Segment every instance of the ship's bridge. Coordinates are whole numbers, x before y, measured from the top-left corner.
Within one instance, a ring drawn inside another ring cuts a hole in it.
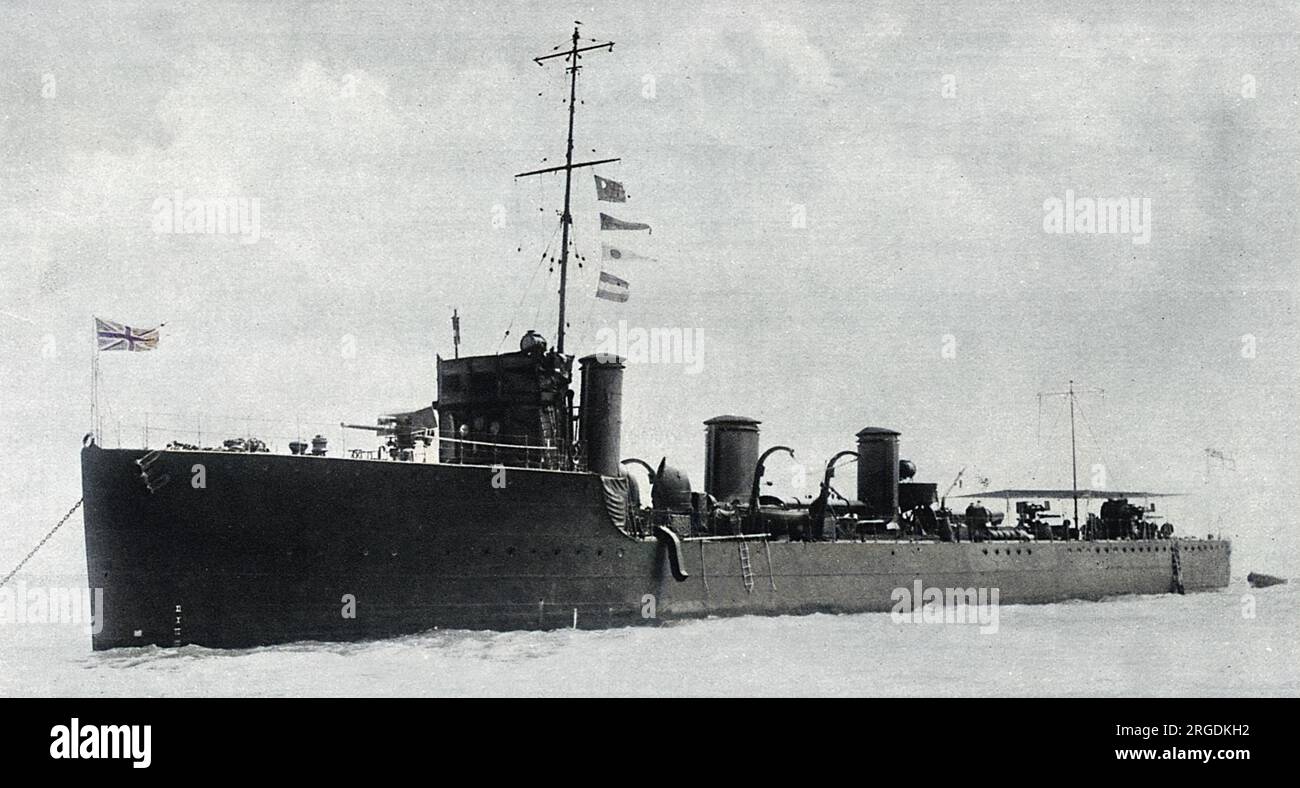
[[[434,404],[438,419],[440,461],[446,463],[499,464],[508,466],[572,469],[572,396],[570,388],[572,357],[545,348],[545,343],[534,343],[512,353],[437,360],[438,399]]]

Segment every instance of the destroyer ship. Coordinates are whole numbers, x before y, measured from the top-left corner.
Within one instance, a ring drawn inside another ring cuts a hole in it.
[[[386,452],[336,456],[322,437],[275,454],[256,441],[228,441],[220,447],[105,448],[93,430],[81,450],[86,554],[90,586],[103,589],[102,620],[91,638],[94,649],[151,645],[237,648],[296,641],[343,641],[384,638],[443,628],[490,629],[604,628],[718,616],[894,611],[899,588],[997,589],[1003,605],[1205,590],[1227,586],[1231,546],[1222,539],[1185,539],[1127,500],[1147,493],[1064,491],[1076,500],[1075,520],[1052,519],[1040,504],[1019,503],[1014,525],[974,503],[959,513],[900,456],[901,432],[872,425],[844,438],[849,447],[826,460],[818,494],[802,499],[761,494],[766,460],[790,447],[763,445],[760,421],[741,415],[719,415],[704,422],[704,478],[701,490],[666,457],[656,463],[622,455],[622,393],[629,365],[613,354],[572,355],[564,352],[572,173],[610,161],[574,162],[576,82],[584,55],[614,44],[583,41],[577,29],[564,48],[536,60],[564,62],[568,75],[568,144],[564,165],[519,175],[564,174],[558,327],[554,345],[530,331],[513,352],[437,360],[436,401],[366,427],[388,438]],[[836,470],[855,464],[855,490],[845,496],[833,484]],[[1079,524],[1078,498],[1106,498],[1099,514]],[[986,497],[1050,497],[1061,490],[987,492]],[[651,481],[644,491],[627,470],[643,465]]]

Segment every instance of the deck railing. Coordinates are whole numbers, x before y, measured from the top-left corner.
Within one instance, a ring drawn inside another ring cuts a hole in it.
[[[414,430],[415,448],[395,451],[389,442],[390,434],[376,433],[369,438],[337,421],[327,422],[305,421],[295,418],[268,418],[205,414],[183,414],[149,411],[136,414],[107,415],[102,421],[97,440],[103,447],[160,449],[169,447],[225,451],[227,441],[243,440],[245,448],[256,440],[272,454],[291,454],[290,443],[303,443],[311,453],[311,440],[318,435],[327,438],[327,456],[369,460],[394,460],[425,463],[474,464],[557,469],[565,466],[566,454],[558,446],[526,443],[526,436],[504,435],[501,441],[486,441],[440,436],[432,429]],[[440,451],[439,446],[452,446],[453,451]]]

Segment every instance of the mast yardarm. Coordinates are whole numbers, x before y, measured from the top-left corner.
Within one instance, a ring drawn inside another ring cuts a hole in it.
[[[596,43],[588,46],[580,46],[579,23],[575,23],[570,49],[534,58],[539,67],[546,61],[556,58],[564,58],[569,64],[567,70],[570,76],[569,114],[565,161],[564,165],[516,174],[515,178],[561,171],[565,173],[564,201],[561,215],[562,239],[560,267],[559,312],[556,342],[556,350],[563,354],[565,347],[567,280],[567,267],[569,252],[571,217],[570,209],[572,172],[576,169],[621,160],[616,158],[573,163],[574,137],[574,124],[576,105],[576,81],[582,53],[594,50],[612,51],[613,42]]]

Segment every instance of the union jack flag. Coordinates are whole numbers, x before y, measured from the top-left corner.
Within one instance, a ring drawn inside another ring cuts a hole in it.
[[[103,320],[94,317],[96,327],[97,347],[98,351],[147,351],[155,348],[159,340],[159,327],[141,329],[110,321]]]

